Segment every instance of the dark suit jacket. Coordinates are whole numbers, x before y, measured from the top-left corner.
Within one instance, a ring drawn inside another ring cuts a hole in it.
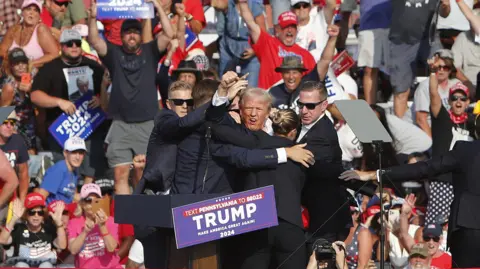
[[[175,193],[202,193],[202,188],[204,188],[203,193],[230,193],[235,189],[233,180],[239,169],[248,169],[276,167],[278,158],[276,149],[250,149],[242,148],[210,139],[206,139],[206,131],[210,123],[204,123],[184,139],[178,144],[175,177],[173,191]]]
[[[150,136],[147,148],[146,160],[146,166],[144,170],[142,178],[137,188],[135,193],[141,192],[145,187],[151,189],[155,192],[160,191],[164,192],[170,188],[174,177],[177,152],[177,144],[187,135],[194,131],[197,127],[203,123],[205,111],[208,106],[204,105],[193,111],[183,117],[179,117],[175,112],[168,109],[159,110],[154,120],[154,127]]]
[[[345,189],[342,185],[338,177],[343,171],[342,162],[342,152],[339,145],[337,133],[330,119],[325,115],[311,128],[299,142],[300,144],[307,143],[306,149],[310,150],[315,155],[315,164],[307,170],[307,179],[303,190],[302,201],[304,206],[308,209],[310,217],[310,224],[309,229],[312,233],[322,226],[319,235],[327,233],[336,233],[341,231],[351,224],[351,217],[349,211]]]
[[[301,214],[301,193],[305,179],[305,172],[302,166],[289,160],[284,164],[278,165],[274,168],[266,169],[267,168],[254,169],[250,169],[248,173],[241,173],[237,174],[237,181],[244,181],[244,190],[248,190],[270,185],[274,186],[277,211],[278,217],[302,228],[303,230],[303,224]],[[294,145],[294,142],[282,137],[270,136],[263,131],[251,132],[251,135],[244,135],[233,127],[225,125],[213,125],[213,134],[214,138],[240,147],[251,148],[270,149],[275,148],[290,147]]]
[[[434,179],[436,175],[452,172],[452,182],[454,189],[454,200],[451,206],[449,225],[449,233],[461,228],[476,229],[480,229],[480,211],[477,206],[480,205],[480,182],[479,178],[480,172],[480,139],[472,142],[458,141],[453,149],[447,153],[425,162],[420,162],[413,164],[397,166],[388,169],[384,175],[388,179],[394,181],[404,181],[425,178]]]

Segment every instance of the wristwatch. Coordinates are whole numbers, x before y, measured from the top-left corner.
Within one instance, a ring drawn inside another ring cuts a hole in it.
[[[190,14],[189,13],[186,17],[187,22],[188,21],[191,21],[193,18],[194,17]]]

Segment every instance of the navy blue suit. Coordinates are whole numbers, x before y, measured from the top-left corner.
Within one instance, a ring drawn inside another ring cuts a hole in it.
[[[235,184],[234,179],[239,169],[265,168],[274,167],[278,164],[278,157],[275,149],[247,149],[238,147],[228,144],[220,143],[214,140],[209,140],[209,147],[207,147],[206,133],[209,123],[205,123],[184,139],[178,145],[175,178],[172,190],[176,193],[188,194],[193,193],[232,193],[234,189],[231,185]]]
[[[303,224],[301,216],[301,194],[305,177],[304,169],[300,164],[290,161],[286,163],[269,168],[252,169],[243,172],[239,171],[236,175],[235,185],[238,191],[242,191],[270,185],[274,186],[279,225],[271,228],[253,232],[232,238],[224,243],[223,248],[229,253],[235,253],[224,259],[224,268],[251,268],[268,269],[273,257],[277,265],[282,264],[282,268],[293,269],[305,267],[307,262]],[[289,147],[294,146],[294,142],[282,137],[271,136],[263,131],[250,131],[243,125],[235,123],[226,111],[226,105],[216,107],[212,107],[207,110],[207,118],[219,123],[213,126],[213,134],[214,138],[243,147],[263,149]]]
[[[339,145],[337,133],[331,121],[327,116],[323,116],[302,138],[299,142],[299,144],[307,143],[306,149],[310,150],[315,155],[315,164],[307,170],[307,178],[303,192],[302,204],[308,209],[310,217],[309,231],[312,233],[316,232],[315,237],[325,237],[325,239],[332,241],[339,240],[343,241],[348,234],[348,228],[352,223],[349,209],[346,205],[347,198],[345,189],[338,177],[344,170],[342,164],[342,152]]]
[[[183,117],[179,117],[174,111],[167,109],[160,110],[157,114],[154,120],[154,127],[150,136],[147,149],[146,160],[146,164],[141,181],[137,187],[135,193],[141,193],[145,187],[151,189],[155,192],[160,191],[165,192],[170,188],[174,177],[177,151],[177,144],[185,137],[196,129],[200,125],[204,122],[204,117],[205,111],[208,105],[204,105],[193,111]]]

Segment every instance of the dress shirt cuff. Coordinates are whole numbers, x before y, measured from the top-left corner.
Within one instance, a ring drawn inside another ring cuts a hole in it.
[[[287,161],[287,154],[285,148],[278,148],[276,149],[278,158],[277,161],[278,159],[278,164],[286,163]]]
[[[222,97],[218,96],[218,91],[216,91],[212,99],[212,105],[215,106],[220,106],[225,104],[228,105],[229,103],[228,96],[226,96]]]

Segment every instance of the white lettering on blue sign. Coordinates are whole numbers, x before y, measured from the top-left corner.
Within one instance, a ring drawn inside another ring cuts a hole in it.
[[[108,3],[109,6],[113,6],[118,7],[125,6],[142,5],[142,1],[140,0],[113,0]]]
[[[196,222],[196,226],[198,230],[201,230],[205,225],[205,229],[206,228],[214,227],[220,224],[225,224],[229,222],[231,217],[231,221],[234,222],[238,220],[242,220],[251,218],[253,213],[257,210],[256,204],[252,203],[248,203],[245,205],[241,205],[237,207],[233,207],[229,208],[223,210],[223,217],[222,215],[222,211],[220,210],[214,213],[213,212],[207,213],[203,215],[199,215],[192,217],[192,220]],[[202,225],[203,221],[204,225]]]
[[[66,133],[71,137],[89,122],[88,120],[92,117],[88,111],[87,112],[89,101],[84,101],[81,106],[79,106],[74,114],[70,116],[59,125],[59,126],[54,130],[62,135]]]

